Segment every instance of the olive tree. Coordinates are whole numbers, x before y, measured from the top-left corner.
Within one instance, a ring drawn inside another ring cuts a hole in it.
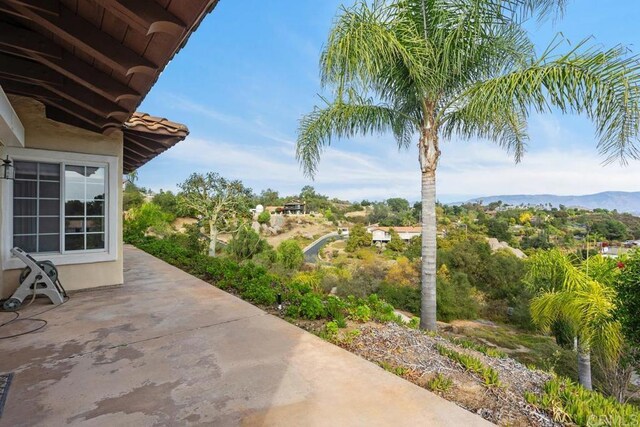
[[[196,213],[201,224],[207,230],[209,238],[209,255],[215,258],[218,236],[220,232],[232,232],[237,230],[242,223],[251,217],[250,211],[252,191],[244,186],[240,180],[228,180],[216,173],[211,172],[204,174],[194,173],[185,181],[179,185],[181,190],[180,197],[180,205]]]

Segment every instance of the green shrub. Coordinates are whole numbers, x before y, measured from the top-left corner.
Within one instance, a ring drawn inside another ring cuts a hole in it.
[[[453,385],[453,381],[449,378],[440,373],[439,373],[427,382],[427,388],[432,391],[436,391],[444,393],[448,391],[451,387]]]
[[[342,325],[346,326],[345,318],[346,310],[346,304],[343,300],[338,297],[334,296],[329,296],[326,300],[326,310],[328,317],[338,322]]]
[[[268,243],[263,239],[251,227],[244,226],[237,231],[225,249],[226,251],[237,260],[241,261],[250,259],[268,248]]]
[[[336,322],[332,321],[329,321],[325,326],[322,333],[321,332],[321,337],[329,341],[333,342],[337,340],[338,335],[339,331],[339,328]]]
[[[300,301],[299,310],[299,315],[307,319],[313,320],[326,316],[326,311],[323,302],[320,296],[312,293],[308,293],[303,295]]]
[[[397,286],[390,284],[384,283],[380,285],[377,293],[380,297],[394,306],[399,309],[404,310],[416,315],[420,315],[420,290],[421,289],[407,286]]]
[[[360,304],[349,308],[349,316],[352,320],[360,322],[367,322],[371,320],[372,313],[370,307],[365,304]]]
[[[418,329],[420,324],[420,319],[421,318],[413,316],[415,317],[412,317],[407,325],[407,327],[411,328],[412,329]]]
[[[257,222],[260,224],[267,224],[270,222],[271,216],[269,212],[265,210],[259,214],[257,218]]]
[[[141,239],[149,232],[161,236],[166,236],[172,231],[170,223],[176,218],[172,214],[164,212],[161,207],[153,203],[145,203],[140,206],[133,208],[128,212],[123,224],[123,238],[126,243],[135,243]]]
[[[399,316],[395,314],[395,310],[393,306],[385,301],[379,298],[376,294],[372,294],[367,298],[366,302],[367,306],[371,309],[371,317],[375,320],[383,323],[393,321],[398,321]]]
[[[465,273],[454,272],[448,277],[437,276],[437,319],[446,322],[457,319],[473,319],[477,318],[480,306],[476,296],[476,291],[471,285]]]
[[[350,230],[345,249],[346,252],[355,252],[358,248],[371,246],[372,242],[372,237],[371,233],[367,232],[366,228],[361,224],[355,224]]]
[[[623,404],[610,397],[606,397],[597,392],[587,390],[567,378],[557,377],[544,384],[542,396],[537,396],[532,393],[528,393],[524,396],[528,402],[549,412],[557,422],[566,423],[573,423],[579,426],[629,426],[640,425],[640,409],[630,404]]]
[[[279,263],[286,268],[290,270],[294,270],[300,268],[304,262],[304,256],[302,250],[299,245],[295,240],[285,240],[278,246],[277,251],[277,258]]]

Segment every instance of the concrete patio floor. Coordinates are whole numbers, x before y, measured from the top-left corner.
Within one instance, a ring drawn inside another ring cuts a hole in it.
[[[125,247],[125,284],[121,287],[77,293],[66,304],[36,317],[48,320],[48,325],[38,332],[0,341],[0,373],[15,372],[0,426],[57,426],[66,425],[101,426],[189,425],[358,426],[481,426],[490,424],[479,417],[366,361],[132,247]],[[38,325],[25,323],[0,328],[1,336]],[[20,313],[25,317],[49,307],[42,300]],[[11,316],[0,312],[0,324]]]

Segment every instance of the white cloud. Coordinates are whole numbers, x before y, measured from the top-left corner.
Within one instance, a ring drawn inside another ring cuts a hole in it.
[[[371,199],[376,200],[392,197],[404,197],[410,200],[419,200],[420,178],[415,149],[399,152],[380,144],[368,154],[345,151],[341,146],[330,147],[324,153],[314,182],[304,176],[295,158],[295,151],[291,145],[250,145],[195,138],[189,138],[163,155],[188,172],[216,171],[227,177],[240,179],[257,191],[270,187],[285,193],[297,192],[303,185],[312,184],[320,191],[334,197],[351,200]],[[445,147],[438,174],[438,195],[444,201],[458,200],[456,194],[463,199],[474,196],[505,194],[532,194],[549,193],[562,195],[591,193],[610,190],[639,191],[640,169],[637,162],[627,167],[616,165],[603,166],[595,150],[562,150],[555,148],[528,154],[521,164],[516,164],[500,147],[487,143],[475,142],[471,143],[453,143]],[[143,181],[142,184],[155,189],[154,185]],[[384,154],[375,155],[378,150]]]

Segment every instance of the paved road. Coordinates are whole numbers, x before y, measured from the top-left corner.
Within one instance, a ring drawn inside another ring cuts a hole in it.
[[[320,249],[325,245],[332,239],[342,239],[342,236],[336,232],[333,232],[328,234],[321,237],[306,247],[303,251],[305,258],[305,262],[311,263],[315,263],[318,261],[318,257]]]

